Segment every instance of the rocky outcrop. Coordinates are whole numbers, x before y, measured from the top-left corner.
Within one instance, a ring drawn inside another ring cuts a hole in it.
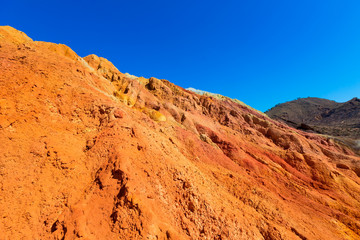
[[[186,90],[167,81],[154,78],[148,79],[120,73],[108,60],[92,55],[82,58],[51,47],[65,49],[62,45],[42,44],[30,40],[15,29],[0,27],[0,87],[0,162],[0,231],[4,239],[234,239],[360,239],[360,195],[360,159],[349,148],[330,139],[311,133],[302,132],[275,121],[237,101],[222,96],[202,95]]]
[[[89,65],[91,67],[95,70],[102,76],[107,79],[111,81],[117,81],[124,77],[124,74],[120,73],[116,67],[110,62],[106,59],[101,57],[99,57],[93,54],[87,56],[83,58]]]

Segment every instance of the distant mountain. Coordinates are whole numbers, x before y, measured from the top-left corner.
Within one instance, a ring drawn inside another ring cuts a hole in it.
[[[355,139],[360,139],[360,99],[354,98],[347,102],[341,103],[325,99],[317,98],[312,98],[302,98],[292,101],[279,104],[267,111],[266,114],[270,117],[276,120],[282,121],[295,128],[333,136]]]

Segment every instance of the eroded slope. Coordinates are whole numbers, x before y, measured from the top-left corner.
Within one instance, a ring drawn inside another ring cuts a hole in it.
[[[360,239],[360,185],[360,161],[349,149],[323,137],[295,130],[272,120],[230,99],[199,95],[181,88],[165,80],[140,78],[120,73],[108,60],[91,55],[82,59],[64,45],[35,42],[22,33],[9,27],[0,27],[0,34],[0,142],[0,231],[4,239],[268,239]]]

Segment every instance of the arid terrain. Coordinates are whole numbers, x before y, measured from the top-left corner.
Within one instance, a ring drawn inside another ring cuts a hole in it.
[[[308,98],[300,98],[296,100],[280,104],[277,105],[266,112],[267,115],[275,120],[283,122],[295,128],[311,132],[332,136],[353,148],[360,155],[360,99],[354,98],[346,102],[342,103],[320,98]]]
[[[327,239],[360,239],[360,158],[349,148],[329,138],[295,129],[276,121],[236,100],[218,95],[195,93],[177,86],[166,80],[138,77],[122,73],[106,59],[93,55],[81,58],[66,45],[34,41],[23,33],[10,27],[0,27],[0,239],[180,239]]]

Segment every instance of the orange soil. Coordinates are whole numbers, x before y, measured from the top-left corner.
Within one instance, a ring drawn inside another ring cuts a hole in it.
[[[33,41],[23,33],[9,27],[0,27],[0,233],[1,239],[360,239],[360,159],[350,149],[324,137],[295,130],[272,120],[242,104],[224,97],[202,96],[183,89],[165,80],[140,78],[120,73],[108,60],[92,55],[82,58],[65,45]]]

